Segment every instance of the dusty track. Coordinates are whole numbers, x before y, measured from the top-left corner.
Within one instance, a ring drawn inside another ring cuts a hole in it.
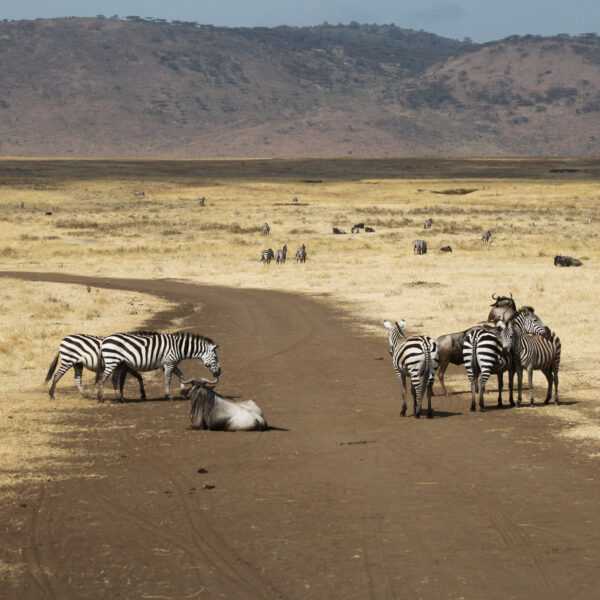
[[[47,274],[12,274],[28,279],[86,284],[154,293],[180,302],[178,310],[158,317],[150,325],[159,328],[176,316],[184,319],[184,326],[218,340],[223,373],[219,387],[223,393],[257,399],[274,429],[263,433],[232,433],[188,431],[188,402],[159,402],[162,386],[149,389],[151,401],[96,407],[102,418],[85,440],[63,440],[74,446],[74,461],[92,461],[93,479],[74,478],[21,490],[20,498],[28,507],[3,506],[0,516],[6,525],[0,549],[5,560],[25,563],[26,575],[19,584],[0,582],[0,597],[13,598],[375,598],[595,598],[600,587],[600,543],[597,502],[600,490],[596,464],[554,437],[547,429],[549,420],[531,418],[527,408],[470,414],[466,394],[434,399],[435,420],[399,419],[399,389],[392,372],[384,328],[378,340],[359,335],[353,324],[323,303],[282,293],[199,286],[171,281],[127,281]],[[203,370],[186,363],[185,374]],[[105,427],[107,414],[117,427]],[[84,417],[73,414],[72,425]]]

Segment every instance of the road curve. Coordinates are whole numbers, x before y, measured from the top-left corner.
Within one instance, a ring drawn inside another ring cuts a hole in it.
[[[82,399],[82,411],[69,416],[73,437],[60,441],[73,448],[73,474],[88,464],[92,478],[75,477],[24,487],[20,493],[26,508],[1,507],[0,516],[8,526],[0,546],[2,561],[22,566],[23,577],[0,581],[0,597],[23,598],[361,598],[591,598],[599,588],[600,539],[596,511],[600,488],[596,464],[544,430],[549,420],[531,418],[527,408],[471,414],[466,394],[434,399],[435,419],[399,418],[399,388],[392,371],[384,328],[379,339],[363,335],[350,319],[325,302],[281,292],[214,287],[167,280],[125,280],[47,273],[0,272],[0,276],[61,283],[72,283],[155,294],[177,302],[177,309],[156,316],[147,326],[164,329],[174,317],[182,319],[182,327],[218,340],[223,374],[218,388],[222,393],[257,400],[273,429],[258,434],[189,431],[187,401],[161,402],[162,385],[149,388],[149,401],[99,405]],[[200,366],[186,362],[184,373],[205,374]],[[85,437],[75,435],[79,426],[85,427]]]

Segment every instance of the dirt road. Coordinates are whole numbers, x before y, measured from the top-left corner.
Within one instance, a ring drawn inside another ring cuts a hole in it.
[[[217,339],[223,372],[218,390],[226,394],[256,399],[273,429],[262,433],[226,433],[188,430],[188,401],[162,402],[162,384],[150,387],[148,402],[97,405],[97,423],[89,423],[90,410],[69,416],[73,437],[56,441],[73,447],[74,468],[86,464],[94,477],[53,481],[20,490],[20,506],[2,506],[0,517],[5,525],[0,550],[5,561],[25,564],[26,575],[19,584],[0,581],[0,597],[29,599],[142,598],[154,599],[229,598],[394,598],[455,599],[596,598],[600,590],[599,480],[597,463],[555,437],[548,429],[549,420],[531,414],[544,407],[470,413],[467,394],[434,398],[435,419],[399,418],[400,396],[387,351],[386,330],[378,339],[362,336],[352,322],[323,302],[281,293],[199,286],[172,281],[127,281],[47,274],[20,274],[23,278],[144,291],[179,301],[178,310],[157,316],[150,327],[165,327],[170,319],[181,316],[184,327]],[[201,367],[186,363],[184,373],[205,374]],[[83,437],[76,435],[78,425],[93,426]]]

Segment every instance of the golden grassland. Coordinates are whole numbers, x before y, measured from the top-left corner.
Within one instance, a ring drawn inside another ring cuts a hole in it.
[[[348,311],[358,326],[386,338],[380,320],[406,318],[409,332],[436,336],[470,326],[487,318],[492,293],[513,294],[518,305],[529,304],[561,338],[563,346],[560,387],[563,396],[579,404],[535,413],[566,417],[568,435],[598,436],[597,330],[600,234],[600,161],[501,160],[443,161],[42,161],[7,160],[0,163],[0,257],[3,269],[144,278],[170,277],[199,282],[314,294]],[[62,336],[74,332],[105,333],[137,327],[161,302],[122,292],[100,291],[89,294],[83,287],[1,281],[0,365],[3,377],[1,405],[3,457],[13,461],[8,474],[35,468],[33,446],[48,447],[48,436],[59,434],[58,412],[89,401],[79,400],[70,372],[60,383],[61,399],[50,405],[42,380]],[[259,261],[261,249],[282,247],[288,245],[287,264],[263,266]],[[568,254],[584,261],[582,268],[558,268],[553,265],[554,254]],[[421,257],[413,255],[412,240],[426,239],[430,251]],[[294,262],[295,249],[304,242],[309,258],[305,265]],[[349,234],[353,224],[361,222],[376,229],[374,233]],[[36,438],[14,463],[15,448],[35,434]],[[537,400],[542,400],[545,382],[538,373],[534,378]],[[482,231],[493,231],[490,245],[480,241]],[[438,193],[458,189],[476,190],[464,195]],[[434,221],[432,229],[424,232],[423,221],[430,216]],[[272,226],[269,237],[261,234],[264,221]],[[332,235],[333,225],[346,230],[348,235]],[[437,254],[438,248],[451,245],[452,254]],[[42,435],[40,424],[52,425]],[[570,172],[550,172],[557,166]],[[571,425],[582,422],[578,434]],[[73,388],[65,401],[64,388]]]

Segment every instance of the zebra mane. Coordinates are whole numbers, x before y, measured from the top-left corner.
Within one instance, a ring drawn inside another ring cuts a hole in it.
[[[530,306],[522,306],[519,310],[515,312],[507,319],[506,324],[510,323],[516,319],[520,316],[529,312],[535,315],[534,308]]]
[[[138,335],[144,335],[148,336],[155,335],[159,335],[159,332],[148,330],[137,330],[128,332],[129,334]]]
[[[217,345],[215,341],[210,338],[203,336],[199,334],[186,332],[174,332],[169,335],[176,335],[185,337],[189,337],[197,340],[201,340],[209,344],[213,345]]]

